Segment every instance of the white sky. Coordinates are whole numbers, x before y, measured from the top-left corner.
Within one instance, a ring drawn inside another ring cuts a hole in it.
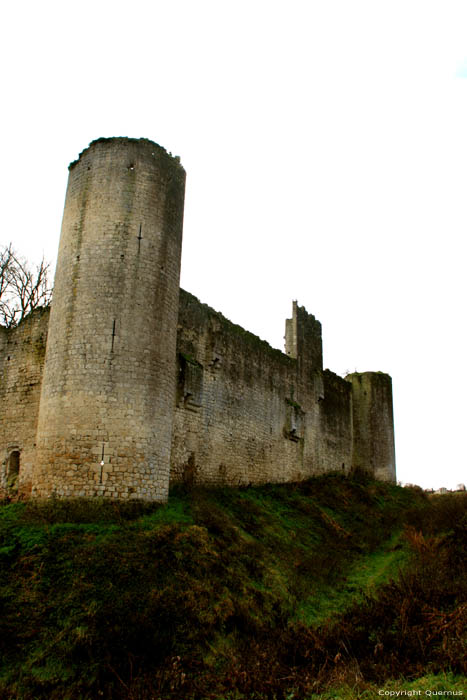
[[[3,141],[1,179],[3,228],[0,243],[14,242],[17,250],[35,262],[44,254],[55,263],[69,162],[92,140],[101,136],[148,137],[180,156],[188,174],[181,286],[276,347],[283,347],[284,323],[295,298],[322,322],[325,365],[335,372],[381,370],[393,376],[398,479],[427,487],[452,486],[467,480],[466,411],[465,239],[467,230],[467,2],[402,0],[287,0],[208,0],[37,2],[18,0],[3,7],[0,34]]]

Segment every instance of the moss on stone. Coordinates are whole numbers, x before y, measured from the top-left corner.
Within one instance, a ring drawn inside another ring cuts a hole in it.
[[[286,398],[285,400],[286,404],[300,411],[302,411],[302,408],[300,404],[289,398]]]
[[[184,361],[194,366],[200,367],[203,368],[203,366],[200,362],[190,355],[186,353],[180,351],[179,355]]]

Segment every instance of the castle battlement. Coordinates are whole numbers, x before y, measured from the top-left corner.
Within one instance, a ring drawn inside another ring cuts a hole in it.
[[[391,377],[377,372],[350,375],[345,380],[322,367],[321,323],[295,302],[285,330],[285,354],[275,349],[179,288],[185,173],[178,159],[150,140],[119,138],[94,140],[69,167],[69,177],[51,308],[34,312],[15,329],[0,328],[0,491],[44,497],[100,497],[165,501],[171,480],[221,485],[295,481],[330,471],[363,468],[380,479],[395,481],[395,461]]]

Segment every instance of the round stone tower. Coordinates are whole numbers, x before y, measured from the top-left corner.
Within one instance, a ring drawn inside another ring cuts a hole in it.
[[[114,138],[94,140],[70,167],[54,287],[38,422],[36,462],[33,493],[37,496],[134,498],[164,502],[168,492],[171,436],[176,386],[176,347],[185,173],[178,160],[156,144],[146,139]]]
[[[395,450],[392,387],[392,380],[390,376],[381,372],[350,373],[346,378],[352,385],[353,452],[352,459],[352,465],[354,469],[359,469],[369,472],[376,480],[396,482]]]

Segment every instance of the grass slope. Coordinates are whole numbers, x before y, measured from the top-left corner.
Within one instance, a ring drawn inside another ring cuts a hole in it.
[[[350,687],[363,693],[372,683],[404,675],[414,678],[430,672],[461,673],[465,641],[465,499],[456,496],[430,500],[420,492],[367,480],[330,475],[299,484],[212,490],[174,491],[166,506],[88,502],[17,503],[0,506],[0,697],[9,699],[166,698],[305,698],[331,687]]]

